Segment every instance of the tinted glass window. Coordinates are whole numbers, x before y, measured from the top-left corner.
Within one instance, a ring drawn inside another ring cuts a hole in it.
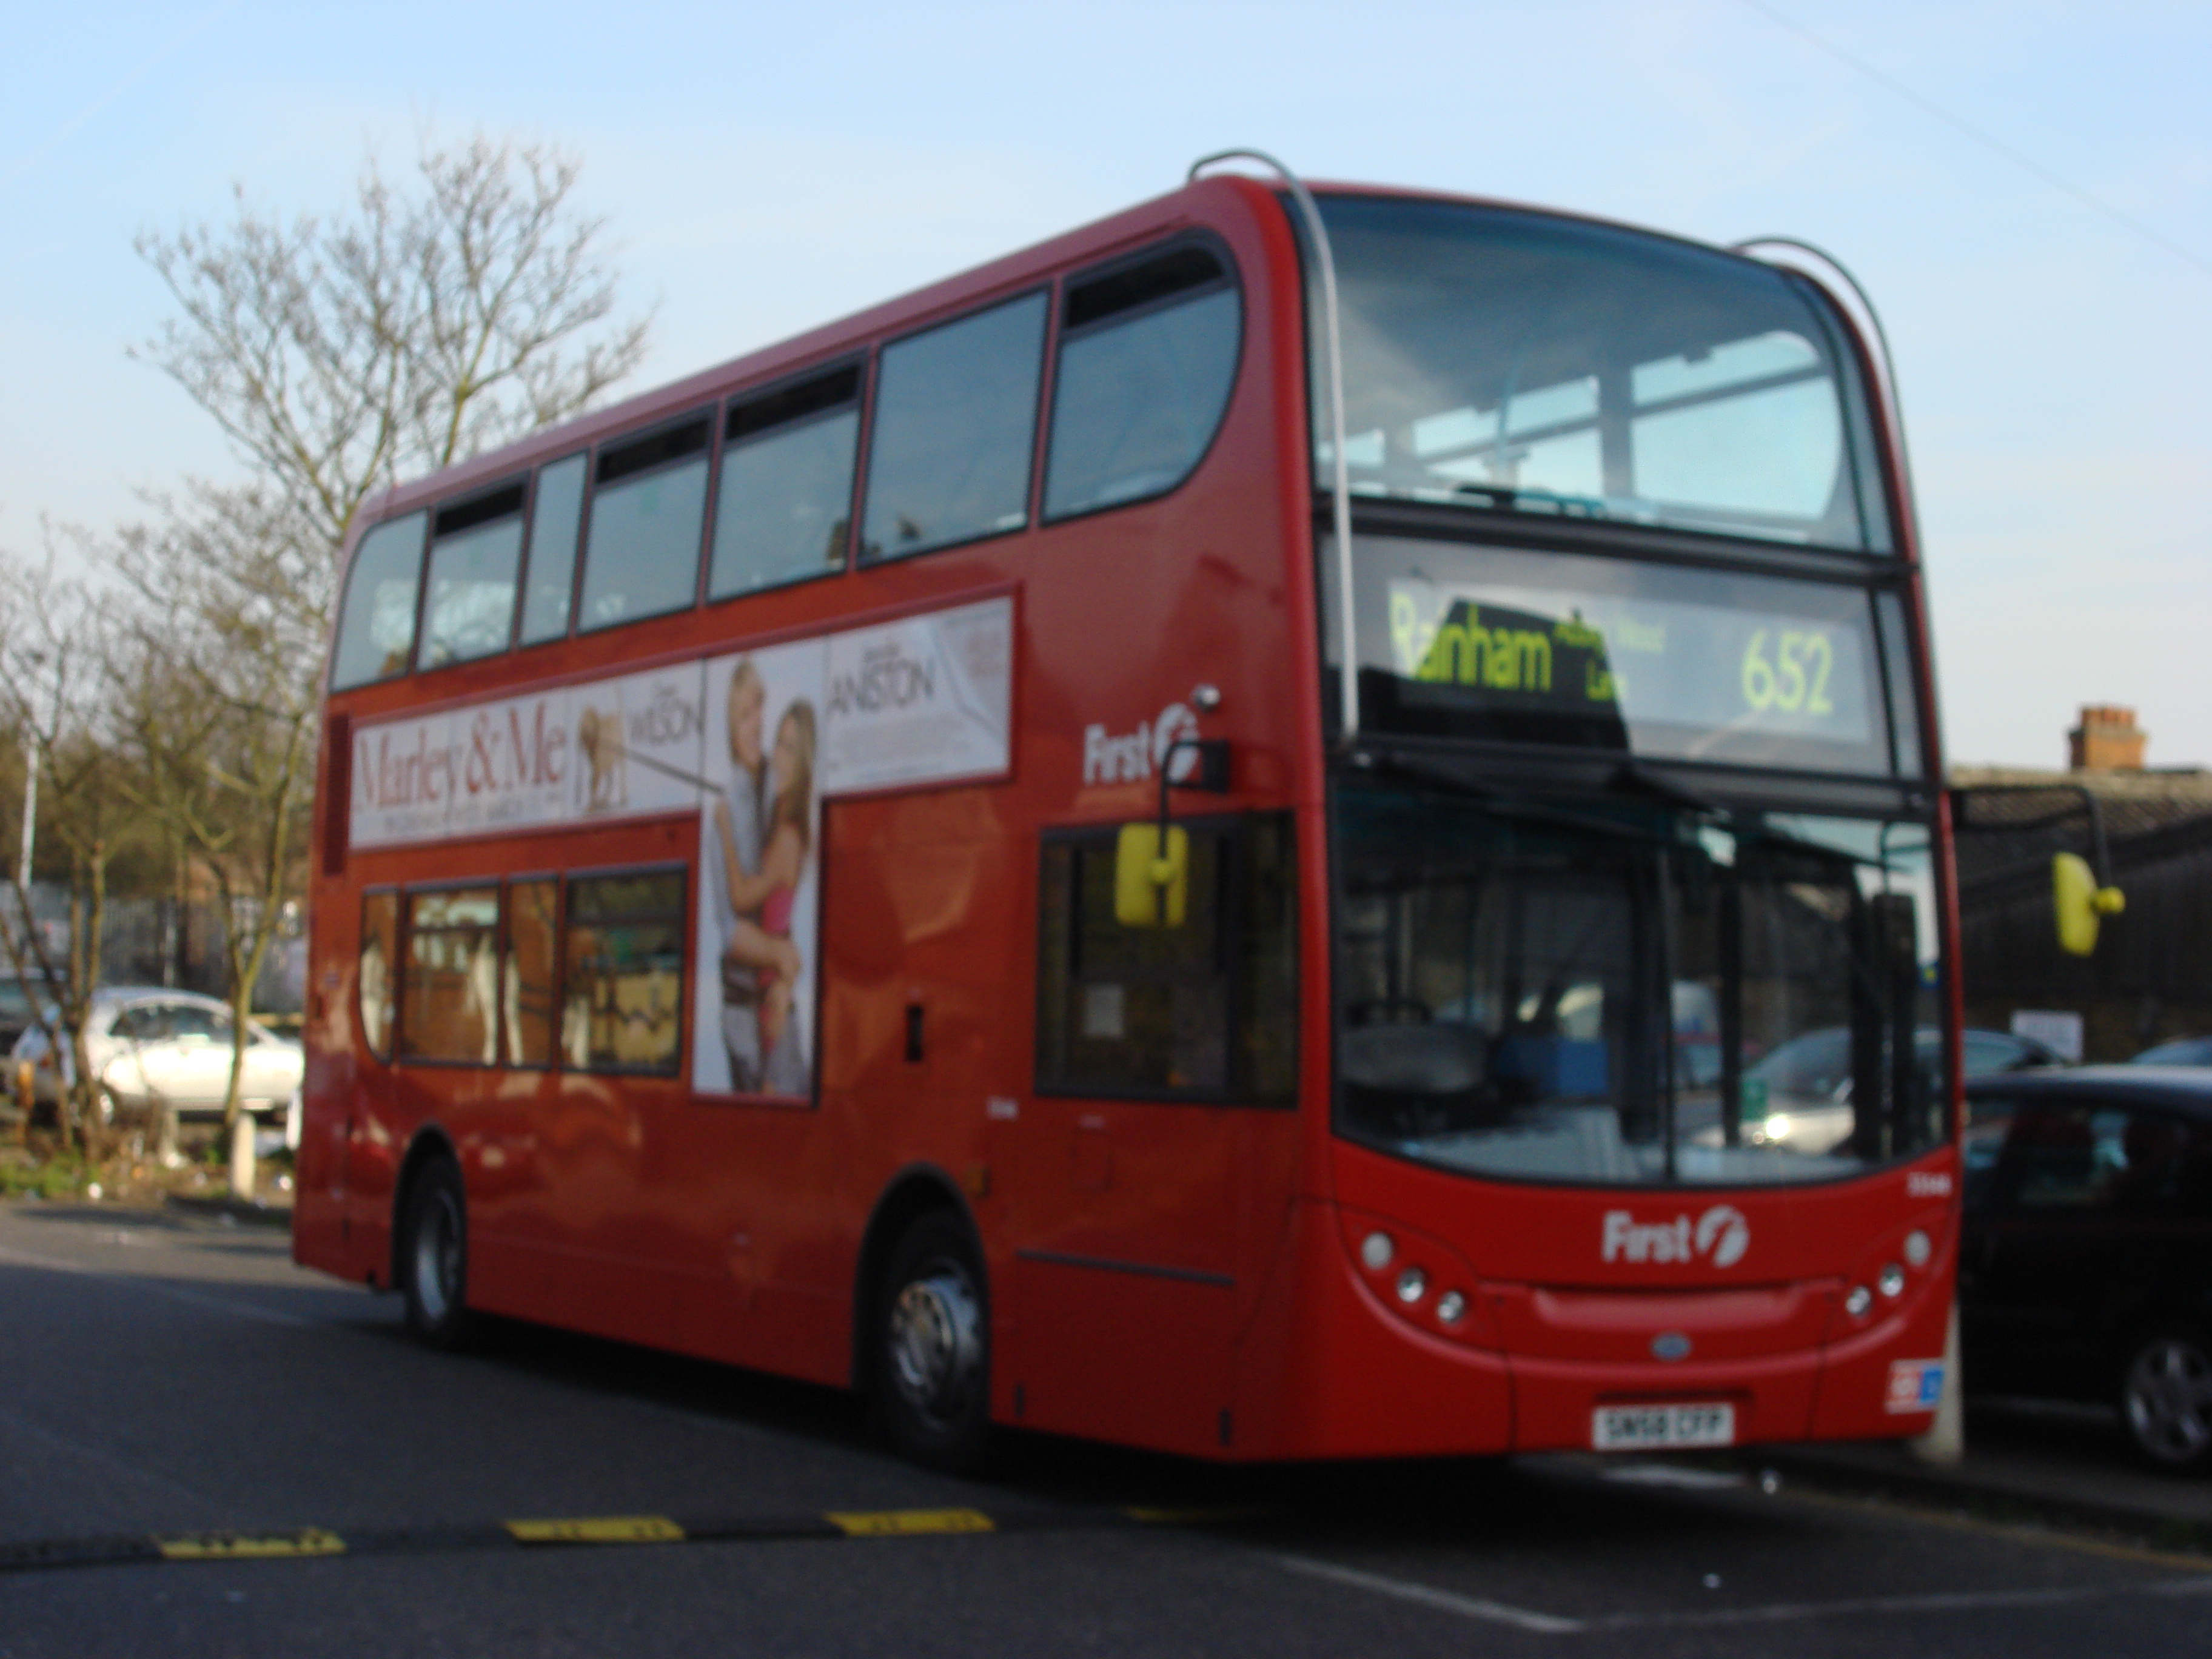
[[[869,560],[895,558],[975,537],[1019,528],[1024,524],[1046,308],[1046,296],[1036,293],[889,346],[881,354],[861,553]]]
[[[2172,1212],[2201,1200],[2204,1129],[2186,1120],[2155,1111],[2056,1103],[2025,1107],[2015,1117],[2005,1150],[2004,1179],[2014,1205],[2029,1210],[2144,1215]]]
[[[2085,1209],[2108,1206],[2116,1194],[2116,1178],[2125,1165],[2124,1146],[2127,1113],[2074,1106],[2033,1105],[2018,1113],[2006,1146],[2014,1202],[2025,1208]]]
[[[1272,815],[1236,827],[1193,830],[1187,915],[1180,928],[1125,928],[1114,915],[1115,844],[1109,838],[1086,836],[1047,842],[1042,858],[1042,969],[1039,987],[1039,1087],[1064,1093],[1179,1095],[1279,1103],[1291,1098],[1297,1080],[1295,884],[1288,824]]]
[[[1967,1103],[1967,1121],[1962,1139],[1963,1199],[1968,1208],[1978,1208],[1987,1200],[1993,1188],[2002,1151],[2019,1107],[2017,1102],[2008,1097],[1984,1096],[1972,1097]]]
[[[418,512],[379,526],[367,532],[356,547],[349,576],[333,657],[331,684],[334,691],[374,682],[404,672],[412,651],[427,514]]]
[[[586,545],[579,628],[586,631],[684,608],[694,600],[703,526],[708,422],[704,416],[599,453]]]
[[[426,668],[493,653],[506,648],[513,624],[516,581],[521,554],[523,487],[517,483],[489,495],[441,510],[435,518],[429,556],[424,634],[417,666]]]
[[[367,895],[363,901],[362,938],[357,975],[357,1007],[365,1047],[379,1059],[389,1059],[397,1012],[396,1002],[398,957],[398,895],[387,892]]]
[[[580,453],[541,469],[532,508],[527,577],[519,640],[526,645],[565,635],[568,631],[587,459]]]
[[[859,423],[859,371],[850,368],[732,410],[727,421],[708,595],[717,599],[838,570],[844,565]]]
[[[505,1061],[513,1066],[548,1066],[553,1063],[557,884],[550,879],[510,883],[507,890],[507,942],[501,981]]]
[[[675,1074],[679,1064],[684,927],[684,878],[678,871],[571,879],[568,883],[565,982],[560,1043],[566,1064],[582,1069]]]
[[[493,1064],[497,1059],[498,994],[496,966],[499,890],[486,888],[413,894],[409,899],[406,957],[400,1025],[400,1052],[404,1058]]]
[[[1162,493],[1182,481],[1204,453],[1222,416],[1234,378],[1241,326],[1239,300],[1218,260],[1202,248],[1184,248],[1133,270],[1070,288],[1054,389],[1053,428],[1045,495],[1047,517],[1069,514]],[[1076,320],[1124,300],[1079,328]]]

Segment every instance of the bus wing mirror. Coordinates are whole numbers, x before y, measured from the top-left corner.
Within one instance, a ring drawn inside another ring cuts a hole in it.
[[[2087,862],[2075,854],[2058,854],[2053,859],[2053,892],[2057,934],[2063,950],[2071,954],[2086,957],[2094,952],[2102,916],[2119,914],[2124,908],[2124,895],[2117,888],[2099,886]]]
[[[1115,919],[1121,927],[1135,928],[1177,927],[1183,926],[1188,902],[1188,836],[1182,827],[1157,825],[1155,823],[1122,824],[1118,834],[1115,865]]]

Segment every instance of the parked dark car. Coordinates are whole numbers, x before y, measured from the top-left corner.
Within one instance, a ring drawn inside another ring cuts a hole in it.
[[[1990,1076],[1969,1082],[1960,1301],[1964,1382],[1972,1392],[2112,1401],[2135,1449],[2150,1463],[2177,1471],[2212,1468],[2212,1069],[2125,1065]]]

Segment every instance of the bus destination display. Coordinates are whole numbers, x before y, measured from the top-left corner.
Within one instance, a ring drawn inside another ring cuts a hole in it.
[[[1806,605],[1799,613],[1765,606],[1720,605],[1638,594],[1409,578],[1388,582],[1391,665],[1406,701],[1547,717],[1569,726],[1581,743],[1696,755],[1730,736],[1766,734],[1858,746],[1873,739],[1871,654],[1863,598],[1844,592],[1850,608]]]

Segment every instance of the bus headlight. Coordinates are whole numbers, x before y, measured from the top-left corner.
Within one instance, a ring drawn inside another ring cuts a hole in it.
[[[1844,1299],[1844,1307],[1853,1318],[1864,1318],[1870,1310],[1873,1300],[1872,1293],[1865,1285],[1856,1285],[1852,1288]]]
[[[1905,1284],[1905,1275],[1903,1268],[1895,1263],[1884,1265],[1877,1279],[1877,1288],[1885,1298],[1893,1299],[1901,1294]]]
[[[1926,1266],[1932,1254],[1932,1245],[1927,1233],[1916,1228],[1907,1235],[1903,1242],[1903,1252],[1908,1263],[1916,1269]]]
[[[1428,1283],[1426,1275],[1419,1267],[1408,1267],[1401,1273],[1396,1282],[1395,1291],[1400,1301],[1409,1306],[1419,1303],[1425,1293]]]
[[[1438,1300],[1436,1309],[1437,1316],[1441,1322],[1448,1326],[1458,1324],[1466,1313],[1466,1300],[1460,1291],[1455,1290],[1445,1292]]]
[[[1368,1233],[1360,1246],[1360,1256],[1364,1264],[1371,1271],[1379,1273],[1389,1266],[1395,1254],[1394,1242],[1387,1233],[1377,1231]]]

